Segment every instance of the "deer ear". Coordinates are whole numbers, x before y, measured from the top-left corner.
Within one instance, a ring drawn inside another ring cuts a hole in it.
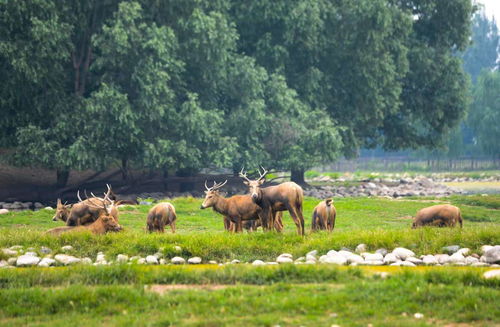
[[[329,206],[333,203],[333,199],[326,199],[325,201],[327,206]]]

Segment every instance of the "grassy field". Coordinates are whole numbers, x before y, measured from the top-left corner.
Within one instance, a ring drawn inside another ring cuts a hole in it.
[[[255,267],[247,265],[156,266],[114,265],[105,267],[85,266],[47,268],[0,269],[0,325],[75,326],[127,325],[148,326],[328,326],[336,324],[342,326],[443,326],[499,326],[500,307],[494,302],[500,297],[500,281],[482,279],[482,268],[434,267],[407,269],[396,267],[369,267],[301,266]],[[282,234],[257,232],[234,235],[223,231],[222,218],[211,210],[199,210],[202,199],[180,198],[172,200],[178,212],[178,234],[146,234],[145,229],[146,214],[151,206],[129,206],[120,209],[120,222],[125,228],[124,232],[98,236],[82,233],[64,235],[60,238],[44,235],[45,230],[63,224],[50,221],[54,212],[49,210],[14,212],[0,216],[0,248],[16,245],[31,247],[37,252],[43,245],[57,251],[63,245],[73,245],[73,255],[95,257],[98,251],[104,251],[110,260],[120,253],[145,256],[160,251],[168,258],[178,255],[186,257],[197,255],[206,260],[224,262],[236,258],[242,261],[273,260],[281,253],[288,252],[298,257],[315,248],[321,253],[342,247],[354,248],[359,243],[366,243],[370,250],[403,246],[414,250],[417,254],[438,253],[444,245],[458,244],[477,251],[482,244],[500,244],[500,195],[484,196],[455,196],[440,199],[422,198],[395,200],[380,198],[343,198],[336,201],[338,216],[334,233],[309,233],[304,237],[298,237],[289,215],[284,216],[285,230]],[[420,208],[442,202],[453,203],[462,209],[465,222],[463,229],[410,229],[412,215]],[[312,211],[318,200],[308,197],[303,205],[308,230]],[[167,289],[160,294],[152,290],[173,284],[182,284],[182,288]],[[384,280],[375,273],[388,272],[391,276]],[[421,320],[414,317],[416,312],[425,314]],[[176,252],[175,245],[181,246],[181,252]]]

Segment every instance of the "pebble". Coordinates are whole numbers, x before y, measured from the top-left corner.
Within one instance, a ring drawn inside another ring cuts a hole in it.
[[[200,264],[202,261],[203,260],[199,257],[193,257],[188,259],[188,264]]]
[[[366,252],[367,252],[367,245],[362,243],[360,244],[356,247],[355,252],[359,253]]]
[[[388,253],[387,249],[383,248],[379,248],[381,249],[377,249],[375,252],[375,253],[379,253],[383,256],[387,255]]]
[[[458,250],[457,253],[459,253],[463,255],[464,257],[468,255],[470,253],[470,249],[468,248],[462,248]]]
[[[182,248],[179,246],[174,246],[174,250],[179,253],[182,252]]]
[[[14,266],[15,265],[17,261],[17,257],[12,257],[7,260],[7,261],[10,266]]]
[[[489,279],[496,278],[500,278],[500,269],[493,269],[495,270],[490,270],[485,272],[483,275],[484,278]]]
[[[455,253],[460,250],[460,246],[456,245],[452,245],[450,246],[446,246],[442,248],[443,252],[450,254],[450,255]]]
[[[252,265],[257,266],[262,266],[267,264],[264,261],[260,260],[254,260],[252,263]]]
[[[293,259],[289,257],[287,257],[279,256],[278,258],[277,256],[276,262],[281,263],[279,264],[288,263],[293,263]]]
[[[60,249],[64,252],[69,252],[74,250],[74,249],[71,245],[68,245],[64,246]]]
[[[415,253],[412,251],[408,249],[400,247],[396,248],[391,252],[399,259],[402,260],[406,260],[406,258],[415,256]]]
[[[171,261],[172,264],[184,264],[186,262],[184,258],[176,256],[177,257],[172,258]]]
[[[92,264],[92,259],[88,257],[85,257],[81,259],[81,263],[84,264],[88,265]]]
[[[346,258],[348,262],[352,264],[353,263],[360,264],[364,263],[364,259],[359,255],[352,253],[351,254],[351,255]]]
[[[56,262],[57,261],[51,258],[43,258],[38,264],[39,267],[47,267],[55,265]]]
[[[435,257],[439,264],[445,264],[450,262],[450,256],[447,254],[437,254],[433,257]]]
[[[54,210],[52,207],[48,206],[43,209],[45,210]]]
[[[241,261],[237,259],[235,259],[231,261],[230,264],[237,264],[241,263]]]
[[[32,254],[26,254],[18,257],[16,262],[16,266],[21,267],[31,266],[35,266],[39,263],[41,259],[39,257],[31,255]]]
[[[159,264],[162,265],[168,264],[167,263],[166,259],[163,258],[159,260]]]
[[[40,248],[40,252],[44,254],[49,254],[53,251],[50,248],[43,246]]]
[[[383,262],[387,264],[391,264],[397,262],[398,260],[398,259],[395,254],[391,253],[387,253],[384,258],[383,261]]]
[[[416,319],[421,319],[425,316],[421,313],[415,313],[414,316]]]
[[[153,255],[148,255],[145,260],[146,260],[147,265],[148,264],[157,264],[159,263],[157,257]]]
[[[425,265],[434,265],[438,264],[438,260],[432,255],[425,255],[422,260]]]
[[[493,247],[488,249],[484,254],[481,261],[492,264],[493,263],[500,263],[500,245],[497,245]],[[484,260],[483,258],[484,256]]]
[[[129,258],[127,255],[123,254],[118,254],[116,260],[119,263],[123,263],[128,262]]]
[[[344,256],[340,255],[335,255],[337,256],[326,256],[322,262],[322,263],[335,264],[339,265],[343,265],[347,264],[348,261],[347,260]]]
[[[423,260],[419,259],[415,257],[409,257],[404,261],[406,262],[410,262],[416,265],[420,265],[423,264]]]
[[[79,263],[81,262],[81,259],[77,258],[73,256],[63,254],[59,254],[55,256],[54,259],[64,265],[69,265]]]
[[[10,249],[2,249],[2,251],[4,255],[10,257],[19,255],[18,254],[18,252],[14,250]]]
[[[449,259],[449,263],[454,263],[452,264],[461,263],[465,263],[465,258],[461,253],[457,252],[455,252],[455,253],[451,255]]]
[[[313,250],[311,251],[306,254],[306,258],[308,255],[316,257],[318,253],[318,252],[317,250]]]
[[[382,254],[378,253],[362,253],[361,256],[367,261],[383,261],[384,257]]]

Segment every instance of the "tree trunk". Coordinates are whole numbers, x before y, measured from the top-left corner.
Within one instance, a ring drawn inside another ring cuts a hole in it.
[[[122,158],[121,163],[122,180],[127,181],[129,177],[128,168],[128,159],[126,158]]]
[[[292,169],[291,172],[291,181],[292,181],[300,185],[306,185],[304,177],[305,170],[303,169]]]
[[[66,186],[69,179],[70,170],[59,170],[59,168],[56,172],[57,179],[56,186],[59,187],[64,187]]]

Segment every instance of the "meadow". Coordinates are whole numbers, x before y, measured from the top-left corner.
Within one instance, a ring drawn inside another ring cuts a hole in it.
[[[148,326],[332,326],[422,326],[456,324],[463,326],[499,326],[500,309],[495,301],[500,295],[500,281],[481,278],[486,268],[458,267],[339,267],[327,265],[304,266],[290,265],[256,267],[249,265],[149,266],[127,265],[0,269],[0,325],[75,326],[129,325]],[[342,198],[335,201],[338,214],[334,233],[310,233],[310,216],[318,199],[306,198],[304,204],[307,234],[304,238],[296,235],[294,223],[286,213],[284,217],[284,233],[253,233],[231,234],[223,231],[222,217],[210,209],[199,210],[202,198],[177,198],[170,200],[175,206],[178,214],[177,233],[149,234],[145,231],[146,213],[152,205],[127,206],[120,209],[120,222],[125,228],[124,232],[97,236],[86,233],[69,234],[58,237],[44,235],[44,230],[64,224],[50,220],[55,212],[49,210],[13,212],[0,216],[0,248],[19,245],[39,251],[42,245],[58,251],[61,246],[71,245],[75,248],[70,254],[94,258],[102,250],[111,261],[118,253],[145,256],[160,251],[168,258],[175,256],[200,256],[206,262],[213,259],[223,263],[237,258],[245,263],[256,259],[273,260],[283,252],[291,253],[297,258],[312,250],[318,250],[320,254],[343,247],[353,249],[360,243],[365,243],[371,251],[383,247],[389,249],[399,246],[407,247],[418,254],[439,253],[443,246],[455,244],[478,251],[482,244],[500,244],[500,195],[483,195],[440,198],[389,199],[385,198]],[[460,206],[464,219],[464,228],[445,229],[427,228],[411,230],[411,218],[419,208],[445,202]],[[414,313],[423,313],[423,319],[414,318]],[[387,278],[380,278],[381,271],[389,274]],[[184,285],[178,288],[168,288],[169,285]],[[174,247],[181,246],[180,253]]]

